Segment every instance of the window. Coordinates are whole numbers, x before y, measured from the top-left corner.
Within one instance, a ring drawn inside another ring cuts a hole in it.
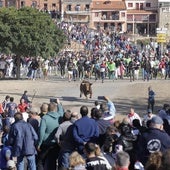
[[[99,15],[99,13],[97,11],[95,14],[95,17],[98,17]]]
[[[3,3],[4,2],[0,1],[0,7],[3,7]]]
[[[44,10],[47,11],[48,10],[48,6],[47,3],[44,3]]]
[[[140,3],[140,10],[143,10],[143,3]]]
[[[133,7],[133,3],[128,3],[128,7]]]
[[[37,6],[37,1],[33,1],[31,6],[34,8],[38,7]]]
[[[111,19],[114,20],[119,20],[119,12],[117,11],[116,11],[112,12],[111,16],[112,15]]]
[[[85,5],[85,10],[88,11],[89,11],[90,7],[90,5],[88,4]]]
[[[25,1],[21,1],[21,7],[24,7],[25,5]]]
[[[151,7],[151,3],[146,3],[146,7]]]
[[[121,15],[122,18],[126,17],[125,16],[125,12],[122,12]]]
[[[67,8],[68,12],[69,11],[73,10],[71,8],[73,7],[70,5],[68,5]]]
[[[52,7],[56,7],[56,4],[54,3],[53,2]]]

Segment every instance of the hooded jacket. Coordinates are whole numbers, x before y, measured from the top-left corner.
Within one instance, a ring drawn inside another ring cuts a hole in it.
[[[64,112],[62,106],[63,105],[58,104],[58,112],[48,112],[47,114],[42,117],[40,124],[39,141],[38,145],[40,148],[41,144],[48,145],[52,145],[56,143],[55,139],[54,138],[55,132],[56,134],[57,129],[59,126],[61,117],[63,117]]]

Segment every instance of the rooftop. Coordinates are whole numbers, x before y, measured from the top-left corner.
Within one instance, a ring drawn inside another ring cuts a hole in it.
[[[98,1],[93,1],[92,4],[92,10],[125,10],[126,8],[125,2],[120,0],[115,0],[117,1],[111,0],[113,1],[109,0],[105,1],[97,0]]]

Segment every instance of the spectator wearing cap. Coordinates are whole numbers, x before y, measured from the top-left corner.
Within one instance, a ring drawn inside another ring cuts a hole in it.
[[[158,115],[163,119],[165,119],[167,117],[167,113],[170,107],[170,105],[168,104],[164,104],[162,109],[159,111]]]
[[[147,112],[148,113],[144,115],[142,122],[143,126],[147,127],[147,122],[153,118],[153,117],[157,115],[153,114],[151,109],[148,109]]]
[[[39,127],[40,123],[40,116],[38,116],[38,109],[34,108],[31,108],[29,112],[29,119],[28,117],[27,122],[31,124],[37,134],[38,134]]]
[[[138,144],[137,157],[138,159],[144,166],[147,161],[150,154],[155,152],[158,151],[164,152],[168,149],[170,148],[170,137],[163,129],[163,120],[158,116],[154,116],[150,121],[150,125],[147,131],[140,136],[138,142],[137,146]]]

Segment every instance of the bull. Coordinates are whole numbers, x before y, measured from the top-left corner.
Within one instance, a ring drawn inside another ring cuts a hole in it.
[[[83,80],[80,85],[80,97],[81,99],[83,93],[87,100],[88,98],[88,95],[91,95],[89,97],[92,98],[92,86],[91,88],[92,84],[93,83],[88,82],[90,81]]]

